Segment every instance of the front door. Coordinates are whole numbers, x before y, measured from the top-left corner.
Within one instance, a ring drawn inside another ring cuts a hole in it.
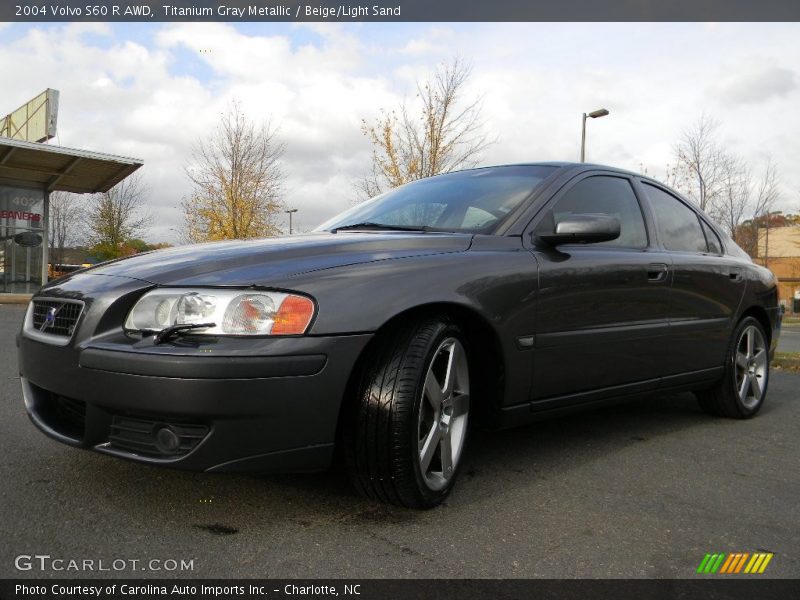
[[[662,342],[668,334],[667,312],[672,273],[670,255],[653,247],[640,204],[629,179],[623,176],[591,173],[578,178],[552,199],[532,225],[533,252],[539,266],[539,290],[536,307],[536,335],[534,340],[532,402],[542,408],[590,400],[604,393],[609,395],[656,388],[661,372]],[[559,221],[569,214],[603,214],[620,219],[621,237],[609,242],[551,247],[536,241],[536,233],[552,232]]]

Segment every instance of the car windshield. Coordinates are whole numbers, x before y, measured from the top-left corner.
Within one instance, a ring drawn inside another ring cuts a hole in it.
[[[419,180],[391,190],[340,214],[318,227],[316,231],[328,231],[344,229],[385,229],[451,231],[475,233],[491,233],[501,221],[525,200],[541,182],[557,168],[553,166],[530,165],[485,168],[463,171]]]

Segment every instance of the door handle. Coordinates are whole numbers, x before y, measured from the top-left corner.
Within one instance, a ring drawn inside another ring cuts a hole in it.
[[[649,282],[654,283],[666,282],[668,270],[668,265],[663,263],[653,263],[648,265],[647,276]]]
[[[729,278],[733,281],[737,281],[737,282],[742,280],[742,275],[740,270],[738,269],[732,269],[729,273]]]

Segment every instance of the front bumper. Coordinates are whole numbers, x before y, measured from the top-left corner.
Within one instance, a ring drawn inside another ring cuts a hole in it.
[[[59,347],[21,335],[19,346],[19,363],[26,408],[33,423],[51,437],[67,444],[142,462],[193,470],[216,471],[309,471],[326,469],[332,457],[338,418],[347,383],[359,355],[371,338],[370,334],[298,338],[189,340],[156,346],[133,343],[122,336],[108,337],[77,347]],[[179,447],[166,449],[158,440],[159,430],[167,428],[179,439]]]

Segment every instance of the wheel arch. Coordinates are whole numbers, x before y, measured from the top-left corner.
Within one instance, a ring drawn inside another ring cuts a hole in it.
[[[375,347],[381,340],[404,322],[416,321],[429,317],[444,315],[462,328],[465,335],[469,353],[471,384],[471,398],[484,399],[471,407],[472,417],[480,424],[492,426],[498,409],[502,405],[506,367],[499,335],[487,319],[472,307],[452,302],[432,302],[411,307],[396,314],[384,322],[375,333],[372,339],[361,352],[348,379],[341,405],[337,427],[337,446],[340,446],[343,418],[354,407],[359,379],[367,361],[371,358]]]
[[[742,312],[737,323],[737,324],[747,317],[753,317],[762,325],[767,339],[767,345],[770,346],[772,339],[772,328],[767,311],[762,306],[756,305],[751,305]]]

